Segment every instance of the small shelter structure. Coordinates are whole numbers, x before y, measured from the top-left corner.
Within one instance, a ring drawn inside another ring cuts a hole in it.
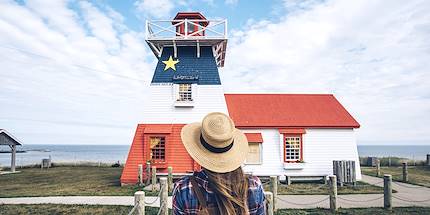
[[[15,137],[4,129],[0,129],[0,146],[2,145],[6,145],[10,147],[11,151],[11,172],[15,172],[16,164],[16,150],[17,152],[16,146],[18,145],[22,145],[22,142],[20,141]]]

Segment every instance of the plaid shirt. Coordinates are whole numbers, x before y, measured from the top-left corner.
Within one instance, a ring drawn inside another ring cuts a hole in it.
[[[189,176],[187,176],[175,183],[173,194],[173,215],[196,214],[199,210],[199,204],[197,198],[192,190],[192,185]],[[265,199],[262,184],[258,177],[249,177],[248,200],[249,215],[265,215]],[[204,170],[199,172],[195,172],[194,174],[196,181],[206,192],[204,192],[204,197],[206,198],[208,206],[216,205],[215,195],[213,191],[209,188],[208,183],[208,178]]]

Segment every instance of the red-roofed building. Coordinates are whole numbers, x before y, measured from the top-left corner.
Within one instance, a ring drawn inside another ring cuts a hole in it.
[[[149,90],[150,97],[143,108],[142,124],[138,125],[121,178],[121,184],[138,183],[138,165],[142,164],[145,168],[148,161],[157,168],[158,174],[167,174],[167,167],[172,166],[174,174],[188,174],[200,169],[200,165],[189,156],[182,143],[180,136],[181,129],[186,124],[202,120],[205,115],[211,112],[222,112],[230,115],[237,127],[245,133],[249,144],[249,153],[243,168],[246,172],[263,176],[275,175],[282,176],[325,176],[333,174],[332,160],[354,160],[356,164],[356,178],[361,179],[355,134],[360,125],[348,112],[334,96],[329,94],[224,94],[217,67],[223,67],[227,40],[226,33],[214,35],[211,26],[219,26],[226,27],[226,23],[215,20],[207,20],[199,13],[178,13],[175,20],[157,21],[155,26],[150,20],[147,26],[148,30],[147,41],[158,60]],[[169,26],[157,29],[165,21]],[[177,33],[170,37],[165,35],[173,31]],[[165,34],[159,36],[160,32]]]

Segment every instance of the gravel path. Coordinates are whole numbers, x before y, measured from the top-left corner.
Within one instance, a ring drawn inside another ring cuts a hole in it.
[[[124,196],[57,196],[53,197],[31,197],[9,198],[0,198],[0,204],[77,204],[100,205],[134,205],[134,197]],[[393,207],[410,206],[415,206],[430,207],[430,188],[397,182],[393,182],[392,187],[393,189],[398,191],[398,193],[393,193]],[[280,195],[276,202],[278,208],[314,208],[318,207],[325,208],[329,208],[329,204],[328,195]],[[338,195],[338,206],[344,208],[371,207],[383,207],[383,194],[351,194],[349,195]],[[382,179],[380,178],[363,175],[362,179],[364,182],[378,186],[383,186]],[[155,202],[152,204],[147,204],[147,206],[154,207],[159,207],[159,200],[154,197],[146,197],[146,202],[150,203]],[[169,197],[169,208],[171,208],[171,197]]]
[[[117,205],[134,206],[134,197],[130,196],[53,196],[51,197],[30,197],[8,198],[0,198],[0,204],[76,204],[81,205],[85,204],[90,205]],[[156,200],[156,197],[146,197],[145,202],[153,204],[146,204],[146,206],[153,207],[159,207],[159,199]],[[171,197],[169,197],[169,203],[168,207],[171,208]]]
[[[430,188],[392,181],[392,188],[399,192],[391,194],[393,195],[392,202],[394,207],[415,206],[430,207]],[[329,204],[328,195],[284,195],[279,197],[276,203],[278,208],[314,208],[318,207],[325,208],[329,208]],[[338,206],[344,208],[373,207],[383,207],[383,194],[351,194],[349,195],[338,195]],[[384,179],[370,176],[364,175],[362,177],[362,181],[374,185],[383,187],[383,180]]]

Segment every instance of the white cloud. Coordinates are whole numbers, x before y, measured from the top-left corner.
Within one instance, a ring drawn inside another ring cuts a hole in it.
[[[24,143],[79,144],[129,144],[145,100],[146,87],[150,80],[154,65],[154,58],[144,42],[142,33],[132,31],[126,28],[120,15],[108,10],[105,12],[86,2],[80,2],[83,17],[79,16],[76,11],[70,9],[67,2],[28,1],[23,5],[2,1],[0,5],[0,63],[2,67],[0,71],[0,102],[2,109],[0,116],[0,127],[8,129],[22,139]],[[114,26],[123,26],[121,29]]]
[[[258,19],[251,20],[241,29],[230,29],[230,37],[226,58],[226,67],[220,71],[226,92],[333,93],[360,122],[359,141],[368,141],[413,143],[428,141],[430,117],[430,45],[430,4],[423,0],[378,2],[374,1],[350,1],[333,0],[324,2],[306,1],[296,8],[291,3],[284,6],[285,14],[277,22]],[[142,33],[130,30],[124,23],[124,17],[109,7],[101,8],[87,2],[78,2],[80,13],[70,8],[69,1],[40,1],[32,0],[20,5],[12,1],[0,1],[0,107],[0,126],[8,129],[27,143],[53,143],[130,144],[140,114],[144,109],[146,94],[145,86],[151,79],[156,60],[144,42]],[[149,16],[165,15],[170,18],[170,6],[150,11],[148,6],[143,8]],[[170,1],[157,1],[158,6]],[[140,6],[146,1],[139,1]]]
[[[145,17],[149,17],[149,16],[157,18],[168,17],[172,16],[171,15],[170,13],[174,7],[174,3],[170,0],[140,0],[135,2],[135,5],[138,11],[139,12],[143,13],[144,18]]]
[[[426,1],[391,1],[387,2],[367,1],[335,1],[319,2],[314,1],[300,2],[300,10],[291,11],[292,3],[288,0],[287,8],[290,12],[276,22],[263,21],[251,23],[246,27],[238,31],[232,31],[227,52],[226,66],[223,70],[222,74],[225,87],[227,92],[278,92],[333,93],[357,119],[362,125],[359,134],[359,141],[401,142],[405,143],[429,141],[428,134],[430,130],[426,125],[430,123],[430,74],[428,70],[430,66],[430,14],[425,12],[430,10],[430,4]]]
[[[239,1],[240,0],[225,0],[225,4],[230,5],[237,5]]]

